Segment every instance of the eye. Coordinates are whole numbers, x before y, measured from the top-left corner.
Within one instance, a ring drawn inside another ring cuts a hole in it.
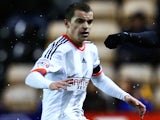
[[[77,19],[76,22],[80,24],[85,22],[84,21],[83,19],[82,19]]]
[[[88,20],[87,23],[90,24],[94,21],[92,20]]]

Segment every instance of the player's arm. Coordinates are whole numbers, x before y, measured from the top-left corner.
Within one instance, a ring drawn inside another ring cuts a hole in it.
[[[37,71],[31,71],[27,76],[25,80],[25,84],[31,87],[41,89],[45,89],[49,88],[50,84],[54,81],[51,81],[45,78],[43,74]],[[43,70],[45,71],[44,68]]]
[[[95,68],[94,68],[93,72],[92,79],[91,79],[94,85],[105,93],[111,96],[119,99],[124,101],[125,100],[125,96],[130,94],[128,94],[128,93],[124,91],[112,81],[109,77],[105,76],[105,75],[102,70],[102,69],[99,65]],[[96,71],[98,72],[95,72]]]
[[[93,71],[94,75],[93,73],[92,81],[94,85],[108,95],[110,95],[111,96],[127,102],[129,104],[133,106],[138,108],[140,117],[142,120],[146,111],[146,109],[145,105],[144,105],[138,100],[123,90],[109,78],[102,72],[98,72],[102,70],[101,69],[98,65]]]
[[[40,68],[37,72],[36,70],[30,72],[27,76],[25,80],[25,84],[31,87],[40,89],[44,89],[59,90],[65,88],[65,87],[70,85],[72,83],[72,79],[61,80],[56,82],[50,80],[44,77],[44,73],[43,75],[41,71],[46,71],[43,69],[42,68],[40,72]]]
[[[109,35],[104,42],[105,46],[111,49],[115,48],[119,45],[126,43],[129,43],[137,45],[143,47],[155,48],[159,48],[160,46],[160,37],[158,32],[156,31],[147,31],[143,32],[136,33],[128,32],[120,32],[122,33],[113,34]]]

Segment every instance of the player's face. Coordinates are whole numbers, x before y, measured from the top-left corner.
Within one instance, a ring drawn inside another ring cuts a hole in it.
[[[76,45],[81,46],[83,45],[83,41],[88,39],[88,38],[90,31],[90,30],[92,26],[93,18],[93,13],[92,11],[88,12],[80,11],[81,10],[76,10],[74,15],[71,20],[72,21],[67,21],[67,34],[72,40]]]

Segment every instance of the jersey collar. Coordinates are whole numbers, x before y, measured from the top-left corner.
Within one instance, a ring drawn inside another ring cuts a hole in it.
[[[78,50],[83,51],[84,51],[86,46],[86,42],[84,40],[83,46],[81,47],[78,46],[73,43],[73,41],[69,38],[70,37],[65,34],[61,35],[64,37],[74,45]]]

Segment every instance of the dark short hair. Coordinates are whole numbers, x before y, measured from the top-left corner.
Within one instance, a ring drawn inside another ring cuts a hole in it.
[[[73,16],[74,16],[74,12],[77,10],[81,10],[87,12],[93,11],[92,10],[89,5],[83,2],[77,2],[72,4],[67,8],[67,9],[65,13],[65,19],[68,19],[70,21]]]

